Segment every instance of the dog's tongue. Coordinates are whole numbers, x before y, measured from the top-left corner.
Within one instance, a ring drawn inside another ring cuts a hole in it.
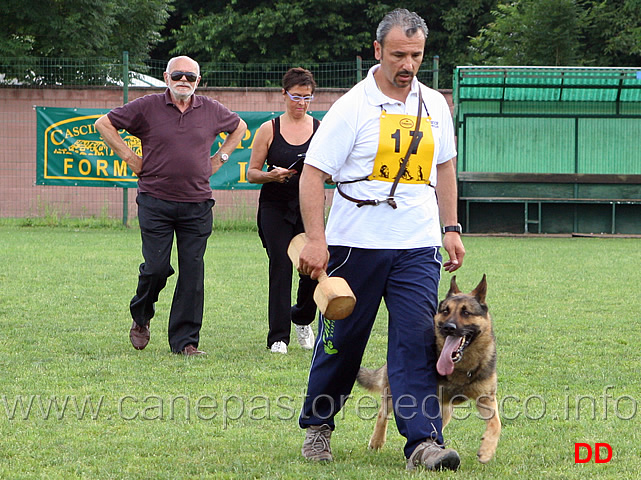
[[[454,336],[448,336],[445,340],[444,345],[437,363],[437,370],[440,375],[445,376],[450,375],[454,370],[454,364],[452,360],[452,355],[458,348],[460,344],[461,338]]]

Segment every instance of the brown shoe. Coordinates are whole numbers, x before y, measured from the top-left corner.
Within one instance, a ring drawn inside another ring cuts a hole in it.
[[[206,352],[198,350],[195,346],[190,344],[185,347],[180,353],[181,354],[187,356],[192,356],[207,355]]]
[[[144,327],[139,325],[133,320],[132,326],[130,330],[130,340],[134,348],[138,350],[142,350],[146,347],[149,342],[150,338],[149,321]]]
[[[447,449],[439,445],[432,440],[427,440],[418,445],[412,453],[407,462],[407,470],[414,470],[417,466],[421,466],[429,470],[443,470],[441,469],[457,470],[460,463],[460,458],[457,452],[453,449]]]
[[[332,430],[330,426],[326,424],[319,426],[311,426],[306,429],[306,436],[302,448],[302,454],[306,459],[314,461],[333,461],[333,458],[330,445],[330,441]]]

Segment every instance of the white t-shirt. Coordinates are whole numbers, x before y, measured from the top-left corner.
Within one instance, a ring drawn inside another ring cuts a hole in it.
[[[406,103],[389,98],[378,89],[373,74],[379,66],[370,69],[367,77],[334,103],[325,116],[307,151],[305,162],[331,175],[334,182],[342,182],[364,178],[371,174],[378,149],[380,129],[380,117],[383,108],[388,114],[403,114],[416,116],[418,107],[418,87],[422,89],[423,101],[431,118],[432,133],[434,138],[434,155],[430,177],[431,185],[436,186],[436,164],[445,162],[456,156],[453,125],[449,106],[442,94],[421,84],[414,77]],[[438,207],[434,188],[426,184],[399,183],[394,196],[398,208],[394,209],[386,203],[373,206],[358,206],[335,191],[326,230],[327,244],[377,249],[404,249],[437,246],[441,247],[441,237]],[[371,180],[340,185],[341,190],[355,199],[386,199],[393,183],[377,180]],[[424,108],[422,115],[427,116]]]

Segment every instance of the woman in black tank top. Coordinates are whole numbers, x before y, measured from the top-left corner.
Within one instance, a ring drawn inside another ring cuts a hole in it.
[[[269,304],[268,309],[269,329],[267,337],[267,346],[273,353],[286,353],[290,341],[291,323],[294,323],[298,341],[303,349],[313,349],[314,335],[310,326],[316,315],[316,306],[313,300],[313,293],[317,282],[299,274],[296,304],[291,306],[292,265],[287,254],[287,247],[294,236],[304,231],[298,198],[298,184],[308,146],[320,122],[306,113],[316,86],[312,73],[302,68],[292,68],[283,77],[282,93],[286,108],[282,115],[261,125],[255,137],[247,177],[250,183],[262,184],[259,200],[257,219],[260,238],[269,258]]]

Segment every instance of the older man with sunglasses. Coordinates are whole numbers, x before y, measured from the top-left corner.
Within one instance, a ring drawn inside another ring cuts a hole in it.
[[[155,313],[155,303],[169,276],[175,272],[169,262],[175,234],[176,238],[179,272],[169,317],[168,336],[172,352],[189,356],[205,354],[198,349],[204,302],[204,255],[207,242],[212,230],[212,208],[214,204],[209,179],[226,161],[242,139],[247,127],[237,114],[211,98],[194,94],[201,78],[198,63],[189,57],[179,56],[169,60],[164,77],[168,88],[164,93],[147,95],[110,111],[96,121],[96,127],[105,141],[138,177],[138,215],[141,232],[144,263],[140,264],[137,291],[129,305],[133,320],[129,338],[134,348],[142,351],[150,340],[150,321]],[[142,158],[128,146],[117,132],[123,129],[142,140]],[[217,152],[212,157],[211,148],[216,138],[222,131],[228,134]]]

